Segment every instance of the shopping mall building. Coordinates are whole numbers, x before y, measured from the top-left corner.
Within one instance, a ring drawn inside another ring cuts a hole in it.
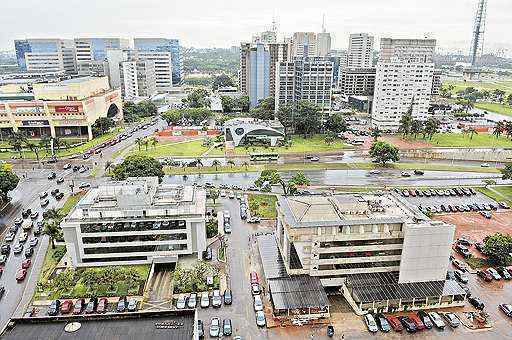
[[[89,139],[93,139],[92,126],[99,117],[109,117],[117,121],[122,121],[122,100],[120,90],[114,90],[110,89],[108,77],[82,77],[51,83],[34,83],[32,93],[22,93],[0,94],[0,139],[5,139],[14,132],[22,132],[30,138],[39,138],[43,136],[62,137],[81,137]]]

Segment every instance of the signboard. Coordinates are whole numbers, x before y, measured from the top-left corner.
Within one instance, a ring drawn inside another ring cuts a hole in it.
[[[55,106],[55,112],[61,113],[78,112],[79,112],[79,110],[78,106],[71,106],[67,105],[69,106]]]
[[[16,113],[34,113],[32,112],[39,113],[43,113],[43,108],[41,107],[17,107],[16,109]]]
[[[110,94],[105,97],[105,101],[106,103],[110,103],[114,101],[119,95],[119,92],[117,91]]]
[[[27,121],[22,121],[22,125],[28,127],[34,127],[49,126],[49,121],[47,120],[31,120]]]

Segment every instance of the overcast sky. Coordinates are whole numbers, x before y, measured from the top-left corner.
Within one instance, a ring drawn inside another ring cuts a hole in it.
[[[206,47],[227,47],[238,44],[242,40],[249,40],[253,33],[270,27],[273,17],[277,18],[281,35],[296,31],[321,31],[322,15],[326,15],[326,25],[333,38],[333,48],[346,48],[349,32],[370,32],[378,38],[382,36],[399,37],[422,37],[427,33],[438,40],[438,46],[442,49],[460,49],[465,52],[469,47],[474,14],[478,0],[250,0],[90,0],[0,0],[0,50],[13,49],[13,39],[32,37],[108,37],[112,36],[131,37],[161,37],[180,38],[183,46]],[[507,49],[507,54],[512,56],[512,0],[489,0],[487,27],[485,39],[487,50]]]

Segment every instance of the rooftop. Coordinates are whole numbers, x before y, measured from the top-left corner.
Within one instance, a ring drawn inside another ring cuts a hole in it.
[[[279,206],[290,225],[296,227],[334,226],[367,224],[369,220],[382,223],[394,223],[415,222],[421,220],[429,220],[426,216],[420,213],[417,209],[398,197],[392,194],[379,195],[371,194],[338,194],[330,196],[313,195],[307,196],[293,196],[287,197],[281,196],[278,201]]]
[[[262,120],[254,118],[248,117],[239,117],[241,118],[236,118],[226,121],[224,124],[225,127],[231,126],[235,126],[245,124],[257,125],[261,125],[272,128],[277,129],[283,128],[283,126],[279,120]]]
[[[67,85],[70,84],[77,84],[84,83],[95,79],[98,77],[87,76],[85,77],[81,77],[64,80],[55,84]]]

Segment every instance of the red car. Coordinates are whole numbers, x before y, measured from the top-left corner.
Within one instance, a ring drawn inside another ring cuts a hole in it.
[[[512,275],[512,266],[508,266],[510,267],[506,267],[506,268],[510,275]]]
[[[27,259],[23,261],[22,264],[22,268],[24,269],[28,269],[31,265],[31,259]]]
[[[100,298],[98,303],[97,310],[96,308],[97,313],[105,313],[107,310],[108,301],[107,298]]]
[[[259,281],[258,274],[255,272],[251,272],[250,275],[250,283],[253,284],[259,283]]]
[[[415,324],[418,331],[425,329],[425,326],[419,317],[415,314],[409,314],[408,316],[414,323]]]
[[[394,331],[399,332],[403,331],[403,326],[398,318],[394,316],[387,316],[387,315],[385,316],[388,321],[390,325],[393,329]]]
[[[70,313],[73,309],[73,302],[70,300],[65,300],[60,306],[60,310],[61,314],[66,314]]]
[[[483,280],[487,282],[491,282],[493,279],[492,277],[487,271],[483,270],[479,270],[478,272],[477,270],[477,275],[483,279]]]
[[[19,269],[16,274],[16,278],[17,282],[21,282],[22,281],[26,278],[27,270],[25,269]]]

